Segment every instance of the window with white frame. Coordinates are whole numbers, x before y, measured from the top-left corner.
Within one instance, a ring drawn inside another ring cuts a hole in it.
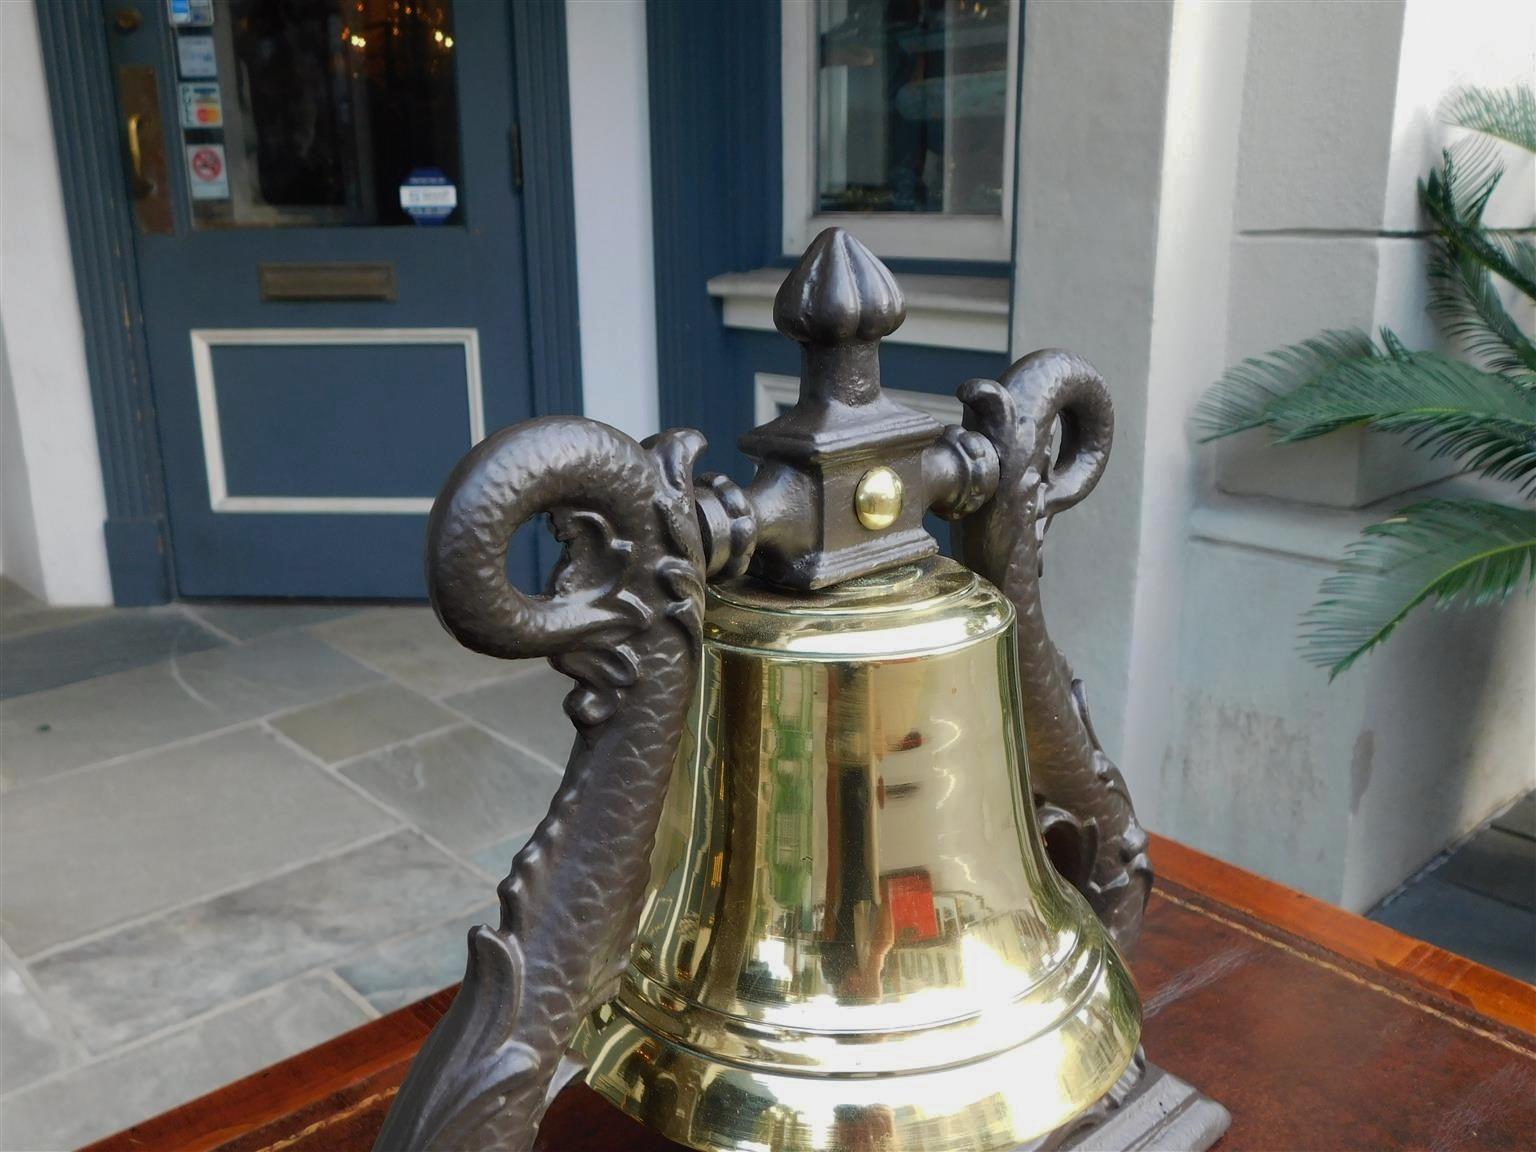
[[[783,25],[784,252],[797,255],[822,228],[845,226],[883,257],[1008,261],[1009,257],[1017,92],[1019,0],[782,0]]]

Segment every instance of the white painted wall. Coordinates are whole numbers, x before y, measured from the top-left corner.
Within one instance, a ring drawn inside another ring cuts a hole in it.
[[[1238,361],[1329,328],[1375,328],[1374,306],[1405,5],[1401,0],[1344,0],[1329,4],[1258,4],[1252,9],[1248,68],[1242,96],[1243,119],[1232,262],[1233,287],[1226,299],[1229,361]],[[1377,439],[1341,438],[1273,449],[1257,434],[1223,443],[1216,451],[1218,485],[1229,493],[1272,496],[1345,508],[1368,503],[1403,485],[1385,481],[1388,474],[1410,484],[1413,464],[1407,453],[1387,471],[1374,456],[1397,446]]]
[[[1394,105],[1384,207],[1384,223],[1386,230],[1412,232],[1420,229],[1415,182],[1440,159],[1441,149],[1463,135],[1439,122],[1438,111],[1444,94],[1461,85],[1502,86],[1536,79],[1536,21],[1526,0],[1407,0]],[[1502,226],[1529,227],[1536,190],[1533,180],[1536,158],[1511,150],[1506,155],[1512,165],[1488,211],[1489,222]]]
[[[659,423],[645,13],[644,0],[567,0],[566,9],[584,412],[640,438],[656,431]]]
[[[1088,690],[1097,731],[1137,789],[1137,763],[1123,754],[1129,683],[1132,605],[1135,598],[1141,526],[1140,493],[1147,436],[1149,368],[1158,237],[1157,230],[1173,8],[1172,4],[1025,3],[1012,354],[1016,357],[1042,347],[1066,347],[1087,358],[1103,374],[1114,397],[1117,428],[1110,466],[1093,495],[1053,522],[1044,549],[1044,609],[1049,626]]]
[[[79,313],[34,7],[29,3],[0,3],[0,249],[0,327],[3,331],[14,422],[1,439],[5,554],[7,571],[32,592],[56,604],[110,604],[111,592],[103,530],[106,513]],[[10,423],[9,403],[0,413]],[[24,522],[29,508],[32,529]]]
[[[1175,635],[1158,634],[1174,693],[1142,690],[1132,701],[1134,747],[1160,753],[1155,823],[1180,839],[1352,909],[1367,909],[1437,852],[1536,781],[1536,604],[1518,601],[1500,612],[1417,613],[1389,643],[1332,684],[1295,652],[1298,617],[1358,530],[1412,497],[1403,493],[1452,470],[1448,462],[1431,464],[1390,438],[1357,433],[1278,450],[1255,439],[1224,443],[1215,475],[1223,495],[1200,483],[1177,590],[1138,584],[1137,638],[1148,604],[1179,621]],[[1216,294],[1229,363],[1330,327],[1390,325],[1414,345],[1438,343],[1425,307],[1424,250],[1414,187],[1448,135],[1435,119],[1444,94],[1455,83],[1501,84],[1536,74],[1536,14],[1527,5],[1408,2],[1251,6],[1228,280]],[[1516,166],[1503,209],[1528,224],[1535,201],[1528,167]],[[1164,306],[1161,262],[1155,316]],[[1217,373],[1202,371],[1195,392]],[[1142,499],[1156,495],[1150,476]]]
[[[0,326],[0,572],[35,594],[44,587],[40,556],[33,519],[30,486],[26,469],[8,356],[5,351],[3,326]]]
[[[1199,456],[1187,431],[1187,416],[1205,384],[1223,370],[1226,353],[1225,327],[1213,321],[1211,301],[1227,296],[1243,86],[1250,21],[1246,4],[1184,4],[1174,9],[1159,211],[1143,455],[1140,482],[1140,529],[1130,633],[1129,683],[1120,759],[1140,801],[1142,818],[1153,826],[1163,826],[1159,753],[1168,743],[1176,677],[1172,675],[1178,647],[1186,541],[1183,531],[1199,489]]]
[[[1346,510],[1287,502],[1217,496],[1197,509],[1190,524],[1180,635],[1168,659],[1173,691],[1159,781],[1159,831],[1357,912],[1370,907],[1439,852],[1536,782],[1536,599],[1518,599],[1500,611],[1417,611],[1383,647],[1336,681],[1295,654],[1297,622],[1345,547],[1382,509]]]
[[[1536,21],[1530,5],[1509,0],[1393,0],[1383,3],[1345,0],[1327,5],[1266,4],[1256,7],[1245,98],[1233,291],[1229,299],[1230,359],[1235,361],[1331,327],[1392,328],[1414,347],[1440,343],[1430,316],[1425,313],[1424,248],[1415,184],[1460,133],[1439,123],[1440,102],[1451,89],[1466,82],[1497,86],[1536,76]],[[1442,476],[1452,469],[1383,437],[1346,436],[1274,450],[1256,436],[1226,442],[1219,450],[1218,482],[1227,493],[1270,496],[1346,508],[1363,506]],[[1495,223],[1529,225],[1536,196],[1531,159],[1507,148],[1511,167],[1494,205]],[[1536,316],[1525,304],[1525,321]]]
[[[1423,174],[1440,162],[1442,150],[1467,137],[1466,131],[1446,126],[1438,116],[1445,94],[1462,85],[1476,84],[1493,87],[1536,82],[1536,18],[1526,0],[1466,0],[1454,5],[1428,0],[1408,0],[1398,74],[1382,228],[1393,235],[1380,243],[1380,268],[1375,305],[1377,323],[1390,324],[1412,343],[1429,347],[1441,343],[1424,308],[1427,296],[1423,272],[1427,245],[1416,233],[1421,229],[1416,186]],[[1490,223],[1503,227],[1531,227],[1536,213],[1536,157],[1508,145],[1498,149],[1507,170],[1485,214]],[[1511,289],[1504,295],[1514,317],[1528,332],[1536,327],[1536,305]]]
[[[1339,437],[1286,452],[1248,445],[1218,453],[1195,446],[1186,421],[1197,398],[1229,362],[1330,327],[1389,323],[1417,343],[1434,340],[1424,309],[1423,250],[1412,184],[1443,137],[1432,116],[1451,82],[1501,83],[1535,73],[1536,10],[1489,0],[1474,11],[1432,0],[1314,4],[1177,3],[1170,5],[1039,4],[1028,7],[1013,352],[1056,343],[1085,353],[1107,376],[1118,408],[1115,451],[1101,489],[1054,524],[1046,545],[1045,601],[1052,632],[1091,689],[1097,725],[1150,826],[1350,908],[1366,908],[1437,851],[1536,779],[1536,603],[1473,614],[1420,613],[1381,651],[1334,684],[1295,653],[1296,620],[1349,540],[1390,506],[1368,506],[1436,475],[1385,437]],[[1524,171],[1511,173],[1515,212],[1536,202]]]

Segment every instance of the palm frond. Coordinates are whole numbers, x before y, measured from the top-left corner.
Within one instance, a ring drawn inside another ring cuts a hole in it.
[[[1531,238],[1528,230],[1524,233],[1493,230],[1490,237],[1503,251],[1507,260],[1525,276],[1536,280],[1536,243]]]
[[[1536,301],[1536,269],[1527,246],[1516,238],[1496,235],[1482,226],[1482,214],[1504,171],[1490,147],[1468,144],[1443,151],[1441,169],[1431,171],[1418,185],[1420,203],[1451,255],[1466,255],[1505,280],[1529,298]]]
[[[1427,214],[1443,227],[1435,238],[1428,270],[1432,310],[1441,320],[1445,331],[1497,372],[1536,371],[1536,343],[1508,316],[1492,274],[1513,272],[1514,280],[1536,283],[1536,249],[1524,235],[1498,232],[1483,227],[1483,214],[1505,171],[1494,140],[1479,139],[1462,142],[1443,153],[1442,166],[1419,183],[1419,196]],[[1466,244],[1469,234],[1479,237],[1482,244]],[[1474,97],[1483,90],[1464,90]]]
[[[1430,351],[1340,361],[1293,391],[1275,399],[1265,409],[1265,423],[1275,430],[1277,443],[1311,439],[1354,424],[1405,435],[1410,443],[1436,454],[1458,456],[1466,468],[1493,477],[1536,487],[1536,394],[1507,379]]]
[[[1378,334],[1380,338],[1388,356],[1395,359],[1406,359],[1413,354],[1402,341],[1390,328],[1384,326],[1379,329]]]
[[[1363,537],[1347,549],[1345,568],[1323,580],[1317,603],[1302,618],[1303,655],[1311,662],[1329,668],[1331,680],[1390,635],[1414,608],[1429,599],[1443,607],[1488,605],[1502,602],[1523,584],[1528,591],[1536,579],[1536,510],[1470,500],[1431,500],[1408,507],[1386,521],[1366,528]]]
[[[1457,142],[1442,151],[1442,169],[1448,200],[1458,217],[1469,226],[1482,227],[1484,212],[1505,173],[1504,154],[1497,142],[1483,137],[1472,137]]]
[[[1349,359],[1378,356],[1369,336],[1358,330],[1334,330],[1297,344],[1278,349],[1261,358],[1249,358],[1228,369],[1198,402],[1192,421],[1203,432],[1202,443],[1268,424],[1267,409],[1274,402]]]
[[[1452,214],[1468,227],[1480,229],[1506,265],[1521,279],[1536,281],[1536,246],[1532,240],[1532,228],[1514,229],[1485,228],[1482,215],[1505,171],[1503,155],[1493,140],[1468,138],[1442,151],[1442,169],[1418,184],[1421,202],[1432,179],[1437,180],[1436,197],[1439,206]]]
[[[1442,108],[1442,118],[1448,123],[1506,141],[1531,152],[1536,152],[1536,94],[1529,85],[1516,85],[1506,88],[1461,87],[1451,92]]]
[[[1457,341],[1491,370],[1502,373],[1536,371],[1536,345],[1507,312],[1488,269],[1468,254],[1446,245],[1437,245],[1429,258],[1427,272],[1430,290],[1430,310],[1438,319],[1443,332]]]

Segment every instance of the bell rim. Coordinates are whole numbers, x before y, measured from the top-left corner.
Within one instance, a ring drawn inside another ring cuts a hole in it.
[[[900,1025],[887,1020],[878,1028],[816,1028],[785,1019],[732,1014],[683,995],[651,974],[638,971],[633,962],[609,1008],[631,1020],[635,1026],[678,1047],[707,1052],[713,1058],[750,1072],[794,1074],[798,1068],[813,1074],[848,1077],[939,1072],[1002,1054],[1048,1033],[1082,1009],[1106,983],[1125,983],[1139,1013],[1139,997],[1122,959],[1096,923],[1075,933],[1059,964],[1014,995],[955,1014]],[[801,1054],[801,1049],[830,1043],[847,1045],[850,1052],[883,1054],[884,1061],[862,1060],[857,1067],[814,1062]],[[914,1053],[957,1047],[968,1039],[972,1042],[964,1054],[923,1064],[910,1063]],[[707,1033],[714,1046],[705,1049],[701,1042],[665,1025],[685,1013],[696,1035]],[[873,1003],[858,1007],[874,1017],[889,1006]],[[1091,918],[1092,912],[1082,903],[1081,914]],[[970,989],[955,989],[957,1001]],[[1007,1028],[1008,1042],[997,1042]]]
[[[601,1059],[583,1072],[587,1084],[611,1105],[670,1140],[701,1152],[839,1152],[856,1144],[837,1135],[838,1125],[849,1119],[876,1126],[890,1141],[881,1147],[920,1148],[927,1152],[1002,1152],[1071,1123],[1111,1090],[1135,1058],[1141,1037],[1140,1000],[1128,971],[1107,940],[1103,978],[1050,1034],[1031,1036],[1004,1050],[941,1067],[865,1074],[818,1074],[812,1069],[745,1067],[661,1035],[608,1004],[588,1016],[571,1048],[578,1061],[595,1052]],[[702,1085],[691,1104],[662,1115],[648,1103],[663,1083]],[[1080,1041],[1073,1058],[1051,1060],[1073,1044]],[[736,1128],[730,1122],[760,1118]]]

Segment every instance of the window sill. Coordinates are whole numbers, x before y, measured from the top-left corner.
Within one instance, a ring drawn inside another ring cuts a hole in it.
[[[906,302],[906,320],[885,342],[933,347],[1007,353],[1009,344],[1009,278],[909,274],[898,277]],[[790,269],[769,266],[747,272],[733,272],[715,276],[706,283],[709,294],[723,301],[723,323],[727,328],[774,332],[773,299]]]

